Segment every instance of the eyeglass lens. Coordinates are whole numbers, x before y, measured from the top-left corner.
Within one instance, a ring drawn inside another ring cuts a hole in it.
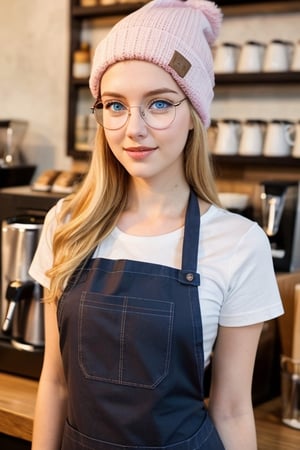
[[[138,108],[140,116],[149,127],[156,129],[164,129],[170,126],[174,120],[176,115],[176,107],[180,105],[186,98],[185,98],[175,104],[165,100],[156,100],[148,105],[135,106],[127,107],[118,101],[110,102],[104,104],[101,102],[97,102],[92,109],[94,113],[97,122],[106,129],[113,130],[117,130],[126,125],[133,108]]]

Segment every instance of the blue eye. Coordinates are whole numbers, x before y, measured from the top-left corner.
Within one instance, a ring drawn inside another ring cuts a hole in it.
[[[172,103],[166,100],[159,99],[154,101],[149,105],[149,109],[163,110],[167,109],[171,106],[173,106]]]
[[[112,112],[121,112],[128,109],[120,102],[116,101],[110,101],[112,102],[108,102],[104,105],[106,110],[110,110]]]

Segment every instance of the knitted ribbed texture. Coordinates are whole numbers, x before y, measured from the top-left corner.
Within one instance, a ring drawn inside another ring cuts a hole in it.
[[[100,80],[106,69],[115,62],[126,60],[142,60],[155,63],[171,74],[191,102],[206,126],[210,124],[210,107],[213,96],[214,78],[211,46],[217,38],[221,24],[222,16],[221,12],[213,2],[206,0],[154,0],[118,22],[98,45],[95,52],[90,80],[90,87],[93,97],[98,98]]]

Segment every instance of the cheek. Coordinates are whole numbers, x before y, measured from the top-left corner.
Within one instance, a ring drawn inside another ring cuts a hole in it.
[[[182,124],[183,125],[176,126],[172,132],[172,134],[166,139],[174,149],[178,149],[178,151],[183,150],[187,141],[190,129],[186,126]]]
[[[106,130],[104,133],[108,144],[113,153],[115,154],[116,151],[121,148],[121,143],[123,138],[123,134],[119,133],[120,132],[115,131],[112,133]]]

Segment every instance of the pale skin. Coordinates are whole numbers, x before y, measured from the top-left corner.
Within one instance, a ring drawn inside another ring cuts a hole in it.
[[[44,312],[45,310],[45,351],[43,367],[40,379],[34,421],[32,450],[57,450],[61,448],[61,436],[66,415],[67,397],[67,393],[59,347],[59,336],[56,315],[56,306],[52,303],[45,303]]]
[[[219,327],[213,359],[213,365],[212,382],[209,403],[209,411],[226,450],[236,450],[240,449],[257,450],[256,433],[251,397],[251,392],[252,376],[258,342],[262,329],[263,324],[259,323],[254,325],[243,327]]]
[[[179,228],[183,225],[190,190],[184,177],[182,152],[187,135],[192,126],[188,103],[184,102],[177,110],[174,123],[166,130],[153,130],[148,127],[139,114],[138,109],[134,108],[126,126],[117,131],[106,131],[106,137],[115,156],[124,166],[131,176],[128,204],[118,223],[118,227],[126,233],[142,236],[164,234]],[[256,324],[250,326],[233,328],[219,326],[218,334],[214,351],[214,362],[211,391],[209,401],[209,411],[226,450],[257,450],[255,427],[251,399],[251,383],[256,351],[263,324]],[[45,304],[46,342],[45,358],[39,388],[35,418],[32,450],[60,450],[63,425],[66,415],[67,393],[59,348],[59,339],[56,316],[56,307],[52,304]],[[101,84],[101,91],[108,100],[116,93],[129,105],[141,105],[157,85],[168,89],[168,98],[175,103],[185,96],[170,75],[158,67],[149,63],[138,61],[126,61],[114,65],[105,72]],[[145,156],[137,159],[132,151],[138,148],[144,150]],[[202,215],[208,210],[209,204],[199,200]]]

